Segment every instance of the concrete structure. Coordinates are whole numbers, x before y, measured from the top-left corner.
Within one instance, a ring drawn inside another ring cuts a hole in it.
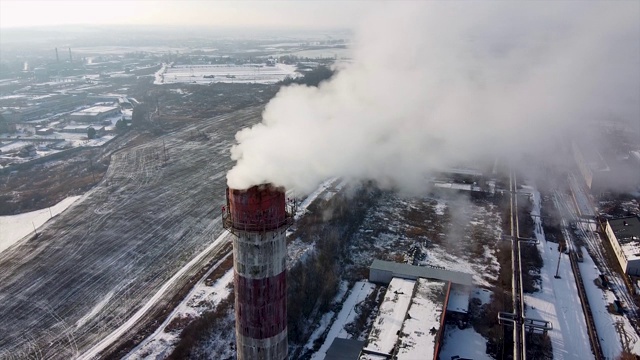
[[[93,107],[72,113],[69,117],[70,120],[81,122],[99,122],[109,117],[111,117],[120,113],[119,107],[115,106],[93,106]]]
[[[19,154],[20,157],[33,157],[37,155],[36,149],[35,145],[29,144],[20,149]]]
[[[473,277],[471,274],[438,268],[423,266],[417,266],[380,260],[375,259],[370,267],[369,281],[374,283],[387,284],[395,277],[412,280],[415,280],[419,278],[434,279],[451,282],[457,284],[469,286],[473,284]]]
[[[233,244],[237,356],[239,360],[252,360],[287,359],[288,350],[286,296],[286,230],[293,222],[292,213],[287,211],[287,204],[284,190],[267,184],[243,190],[227,189],[227,205],[223,212],[223,226],[234,234]]]
[[[640,276],[640,219],[636,216],[631,216],[607,221],[605,229],[605,232],[612,246],[623,271],[630,275]]]
[[[54,130],[51,128],[39,128],[41,129],[36,129],[36,135],[48,135],[53,134]]]
[[[92,127],[96,130],[96,135],[100,136],[102,134],[105,132],[105,126],[101,125],[69,125],[60,130],[60,132],[68,133],[72,133],[87,134],[89,128]]]
[[[325,359],[340,360],[358,360],[360,356],[361,351],[365,343],[364,341],[349,339],[335,338],[326,353]]]
[[[367,339],[366,345],[361,351],[361,359],[395,359],[399,360],[430,359],[438,359],[440,348],[442,344],[446,313],[451,283],[444,281],[420,278],[416,280],[393,278],[388,285],[383,301],[380,305],[378,313]],[[326,359],[330,359],[328,351]]]

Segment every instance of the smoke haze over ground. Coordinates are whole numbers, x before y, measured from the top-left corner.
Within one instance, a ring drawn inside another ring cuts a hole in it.
[[[342,67],[331,80],[321,84],[318,88],[294,85],[282,89],[265,109],[262,123],[238,132],[231,154],[237,165],[228,173],[228,186],[240,189],[267,182],[294,190],[302,194],[312,191],[324,179],[337,176],[352,180],[373,179],[383,186],[418,192],[426,187],[425,177],[438,169],[490,159],[499,154],[516,158],[523,152],[541,153],[561,135],[574,132],[589,121],[613,118],[629,119],[636,125],[640,117],[640,2],[505,3],[423,2],[375,4],[356,29],[353,62]]]

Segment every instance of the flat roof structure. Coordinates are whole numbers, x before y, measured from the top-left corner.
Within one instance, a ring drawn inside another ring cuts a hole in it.
[[[473,284],[473,278],[472,274],[461,272],[426,266],[418,266],[375,259],[370,267],[370,271],[369,282],[388,284],[392,278],[397,277],[412,280],[416,280],[419,278],[433,279],[452,282],[453,284],[457,284],[469,286]]]
[[[468,313],[470,297],[470,292],[469,288],[462,287],[454,285],[451,289],[448,302],[446,312],[456,312],[462,314],[466,314]]]
[[[325,359],[336,360],[358,360],[361,351],[365,343],[364,341],[349,339],[335,338],[326,353]]]
[[[397,341],[413,296],[416,281],[399,278],[393,278],[390,282],[384,297],[383,301],[380,306],[378,315],[369,334],[367,347],[362,351],[373,353],[377,355],[387,356],[391,356]]]
[[[628,261],[640,259],[640,219],[635,216],[629,217],[609,220],[609,224]]]
[[[417,280],[415,295],[412,299],[411,305],[408,311],[408,315],[402,326],[401,332],[403,335],[399,341],[397,354],[395,358],[399,360],[427,359],[435,357],[435,353],[438,330],[440,330],[443,313],[443,308],[445,300],[447,283],[439,280],[431,280],[422,278]]]
[[[119,108],[116,106],[94,106],[89,108],[78,111],[71,114],[73,116],[95,116],[112,111],[116,110]]]

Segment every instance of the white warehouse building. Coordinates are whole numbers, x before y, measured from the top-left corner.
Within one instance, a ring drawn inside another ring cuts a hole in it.
[[[99,122],[105,119],[113,116],[120,113],[120,108],[116,106],[94,106],[89,108],[75,112],[69,115],[69,119],[74,121],[81,122]]]
[[[636,216],[631,216],[607,221],[605,231],[610,242],[613,248],[617,258],[624,272],[630,275],[640,276],[640,219]]]

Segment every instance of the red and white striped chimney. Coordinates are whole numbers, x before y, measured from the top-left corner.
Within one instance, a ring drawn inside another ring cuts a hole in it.
[[[288,354],[286,297],[287,297],[286,278],[286,230],[292,222],[293,218],[286,208],[286,199],[284,189],[265,184],[242,190],[227,189],[227,206],[223,215],[225,227],[235,235],[233,242],[236,327],[237,358],[240,360],[269,359],[286,359]]]

